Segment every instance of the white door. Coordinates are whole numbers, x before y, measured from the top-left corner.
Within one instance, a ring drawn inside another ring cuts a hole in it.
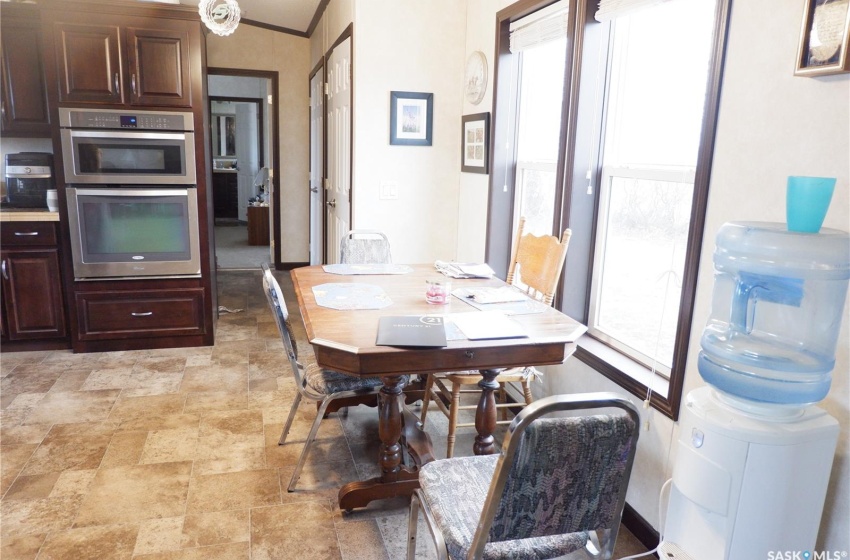
[[[331,264],[340,262],[339,250],[341,238],[350,230],[351,212],[351,150],[351,39],[347,38],[333,50],[328,60],[328,85],[327,110],[328,142],[327,140],[328,176],[326,186],[326,219],[327,229],[326,246],[327,263]]]
[[[323,137],[324,99],[323,72],[320,68],[310,81],[310,217],[310,265],[323,264],[323,257],[324,239],[323,234],[324,210],[323,197],[324,193],[323,182]]]

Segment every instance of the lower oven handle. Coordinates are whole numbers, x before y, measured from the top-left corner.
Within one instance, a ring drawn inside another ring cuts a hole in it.
[[[152,310],[148,312],[131,312],[131,316],[136,317],[142,317],[154,315],[153,314]]]

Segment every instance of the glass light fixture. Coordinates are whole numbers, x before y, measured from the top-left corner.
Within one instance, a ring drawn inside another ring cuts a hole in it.
[[[208,28],[214,33],[221,36],[228,36],[234,32],[240,20],[241,12],[237,0],[223,0],[222,3],[216,4],[217,0],[200,0],[199,5],[199,12],[201,19]]]

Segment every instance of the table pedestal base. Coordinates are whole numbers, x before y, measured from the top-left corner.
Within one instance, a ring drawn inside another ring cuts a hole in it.
[[[383,474],[373,479],[348,483],[341,488],[338,495],[339,508],[347,511],[368,505],[371,501],[410,495],[419,487],[418,475],[421,466],[435,459],[430,438],[421,428],[417,417],[404,406],[403,384],[400,377],[382,377],[384,386],[378,396],[379,414],[379,434],[382,442],[379,460]],[[410,467],[402,465],[402,446],[405,447],[412,463]]]

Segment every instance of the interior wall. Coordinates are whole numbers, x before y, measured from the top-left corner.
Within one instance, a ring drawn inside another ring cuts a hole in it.
[[[354,44],[354,115],[353,228],[382,230],[389,236],[396,262],[432,262],[436,259],[455,259],[457,245],[461,123],[461,102],[464,65],[466,13],[454,0],[356,0]],[[424,92],[433,94],[433,146],[389,145],[390,91]],[[396,199],[380,198],[381,182],[395,183]]]
[[[280,219],[281,247],[276,248],[282,263],[300,263],[309,262],[309,98],[307,79],[310,69],[310,39],[247,25],[240,25],[232,36],[222,37],[212,34],[207,35],[207,64],[211,67],[255,70],[278,71],[279,100],[278,98],[280,174],[278,181],[280,192]]]
[[[706,220],[706,225],[683,394],[704,384],[696,366],[700,337],[709,315],[713,284],[714,235],[722,224],[729,221],[785,222],[785,184],[788,175],[835,176],[839,182],[824,226],[845,230],[850,229],[850,203],[847,190],[850,170],[850,74],[829,77],[809,78],[793,76],[802,12],[797,4],[753,0],[733,3]],[[818,542],[818,550],[850,550],[850,504],[850,465],[847,460],[850,437],[850,378],[848,314],[845,310],[831,391],[820,405],[839,421],[841,430]],[[654,411],[649,413],[650,429],[641,433],[637,459],[626,501],[654,526],[659,529],[658,508],[660,486],[671,474],[676,455],[678,425]],[[586,365],[572,359],[564,366],[549,369],[547,390],[552,393],[594,390],[622,390]]]
[[[354,21],[354,0],[330,0],[324,11],[319,23],[310,38],[310,68],[313,69],[327,52],[331,46],[348,26]]]
[[[489,179],[489,174],[460,173],[458,200],[458,230],[457,259],[462,262],[483,262],[485,258]],[[512,4],[512,0],[467,0],[467,24],[464,63],[473,52],[480,51],[486,55],[488,70],[488,82],[483,99],[476,105],[469,103],[461,91],[463,115],[488,112],[492,115],[493,99],[493,75],[495,62],[496,16],[498,11]]]
[[[411,0],[331,0],[310,40],[310,69],[314,67],[349,24],[354,23],[353,56],[353,173],[352,228],[382,229],[389,236],[393,249],[393,258],[398,262],[423,262],[456,258],[458,181],[460,165],[460,126],[466,11],[455,2],[446,0],[424,3]],[[433,146],[389,146],[390,91],[434,92]],[[398,200],[380,199],[380,182],[391,182],[397,184]]]

